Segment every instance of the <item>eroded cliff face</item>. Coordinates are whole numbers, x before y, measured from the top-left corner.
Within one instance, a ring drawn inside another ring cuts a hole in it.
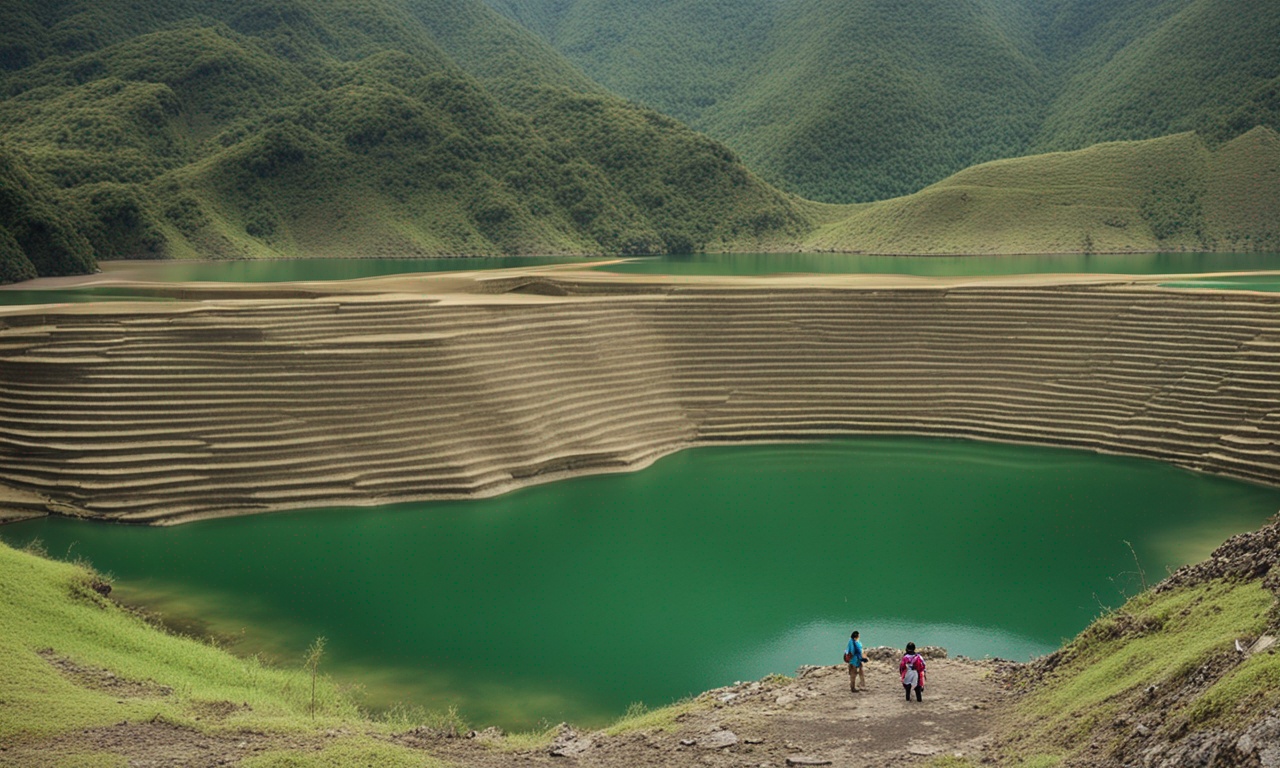
[[[1026,693],[1010,710],[1011,722],[1000,726],[1002,745],[992,753],[1002,761],[1037,753],[1061,755],[1065,766],[1219,766],[1273,768],[1280,765],[1280,631],[1280,525],[1279,516],[1260,530],[1232,537],[1203,562],[1184,567],[1119,610],[1102,617],[1062,649],[1009,675]],[[1060,721],[1050,728],[1029,724],[1035,713]],[[1142,674],[1127,675],[1127,669],[1146,664]]]
[[[1280,294],[1180,291],[1120,282],[1068,285],[1045,278],[868,287],[854,278],[809,283],[785,279],[623,279],[613,276],[511,279],[496,275],[477,280],[464,299],[366,281],[324,295],[252,297],[151,304],[6,309],[0,318],[0,484],[45,498],[51,511],[127,522],[162,523],[283,509],[488,495],[568,475],[640,468],[665,453],[700,444],[872,434],[924,435],[1057,445],[1152,458],[1200,471],[1280,485]]]

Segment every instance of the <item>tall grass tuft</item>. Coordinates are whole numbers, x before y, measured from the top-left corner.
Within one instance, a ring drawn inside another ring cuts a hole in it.
[[[308,648],[303,667],[309,672],[311,680],[311,690],[310,713],[314,720],[316,709],[316,685],[319,665],[324,654],[324,649],[327,642],[326,638],[322,636],[317,638]]]

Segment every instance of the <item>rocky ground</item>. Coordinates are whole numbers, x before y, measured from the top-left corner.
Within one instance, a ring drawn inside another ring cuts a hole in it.
[[[957,755],[981,761],[993,719],[1011,696],[998,684],[1002,662],[933,659],[929,663],[929,679],[923,702],[906,702],[897,676],[896,655],[890,651],[869,662],[866,691],[852,693],[844,666],[806,667],[795,680],[773,679],[742,684],[702,694],[702,707],[680,716],[669,730],[642,730],[617,736],[577,732],[565,725],[551,747],[526,752],[504,750],[502,737],[491,732],[468,739],[442,739],[412,732],[403,735],[400,742],[420,746],[457,763],[494,768],[519,765],[662,766],[906,766],[926,763],[940,755]]]

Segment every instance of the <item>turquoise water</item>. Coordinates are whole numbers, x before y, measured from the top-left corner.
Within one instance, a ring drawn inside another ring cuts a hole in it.
[[[494,269],[568,263],[588,264],[588,259],[569,257],[451,257],[446,258],[392,259],[385,258],[244,260],[226,261],[161,261],[137,265],[146,274],[145,279],[168,282],[279,282],[325,280],[343,280],[411,273]]]
[[[1280,507],[1280,491],[1186,472],[1156,463],[1053,449],[923,439],[865,439],[814,444],[706,448],[677,453],[640,472],[573,479],[484,500],[269,514],[165,528],[128,528],[49,518],[0,528],[0,537],[18,546],[37,536],[54,555],[83,556],[117,578],[118,593],[173,618],[200,617],[202,630],[238,638],[237,652],[266,652],[292,665],[317,635],[329,638],[325,669],[343,682],[361,682],[374,709],[400,701],[436,708],[456,705],[471,722],[521,729],[564,720],[599,726],[638,700],[655,706],[726,683],[838,661],[849,632],[857,627],[870,645],[938,644],[960,654],[1024,659],[1047,652],[1142,586],[1134,554],[1151,582],[1178,565],[1202,558],[1230,534],[1255,528]]]
[[[637,273],[709,275],[753,275],[787,273],[844,273],[901,274],[938,277],[1058,273],[1124,274],[1189,274],[1232,271],[1280,270],[1280,253],[1162,253],[1158,254],[1090,254],[971,256],[888,256],[857,254],[704,254],[646,257],[604,267],[609,271]]]
[[[185,260],[142,262],[131,262],[127,265],[113,265],[113,275],[121,278],[147,282],[235,282],[258,283],[357,279],[400,274],[479,270],[567,263],[589,263],[586,259],[566,257],[460,257],[454,258],[402,259],[292,259],[268,260],[190,261]],[[24,288],[22,283],[0,287],[0,306],[44,303],[135,300],[141,296],[129,288],[113,286],[39,290]]]
[[[1280,270],[1280,254],[1171,253],[1167,254],[925,257],[875,256],[856,254],[707,254],[642,257],[602,266],[597,269],[623,273],[718,275],[758,275],[792,273],[864,273],[927,276],[972,276],[1047,273],[1142,274],[1194,274],[1229,271]],[[352,279],[411,273],[492,269],[553,264],[591,264],[590,260],[559,257],[499,257],[491,258],[251,260],[235,261],[175,261],[135,262],[115,275],[133,280],[167,282],[278,282]],[[137,293],[121,287],[33,290],[18,286],[0,287],[0,305],[121,300],[138,297]],[[1280,275],[1196,282],[1193,286],[1229,289],[1274,290],[1280,283]]]
[[[1222,290],[1244,290],[1274,292],[1280,291],[1280,275],[1243,275],[1241,276],[1179,281],[1164,284],[1169,287],[1192,288]]]

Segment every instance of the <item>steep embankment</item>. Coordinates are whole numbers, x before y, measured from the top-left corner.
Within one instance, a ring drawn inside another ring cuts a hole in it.
[[[1106,768],[1139,765],[1179,768],[1183,766],[1271,766],[1280,764],[1280,655],[1275,644],[1280,629],[1280,524],[1274,521],[1257,532],[1232,537],[1204,562],[1186,567],[1117,610],[1101,617],[1061,650],[1035,662],[1018,676],[1027,692],[1005,716],[993,754],[1006,764],[1035,764]]]
[[[18,490],[48,496],[55,511],[133,522],[167,522],[285,508],[489,494],[571,473],[634,469],[665,453],[696,444],[876,433],[917,434],[1053,444],[1150,457],[1186,467],[1269,483],[1280,483],[1280,412],[1274,384],[1280,373],[1280,295],[1178,291],[1132,285],[1021,278],[904,282],[902,278],[645,279],[582,272],[558,279],[529,271],[300,286],[313,291],[368,292],[312,298],[246,300],[257,290],[281,297],[280,287],[206,288],[246,296],[243,301],[14,308],[0,310],[0,480]]]
[[[0,279],[86,272],[97,258],[336,256],[538,253],[613,253],[687,251],[792,238],[807,229],[807,217],[792,199],[761,182],[726,148],[663,116],[605,93],[539,39],[474,0],[364,0],[357,2],[272,0],[215,4],[168,0],[59,5],[20,0],[0,7],[0,198],[0,271]],[[53,223],[43,211],[52,204],[60,213]]]
[[[1150,141],[1103,144],[1074,152],[1054,153],[987,163],[966,170],[911,196],[855,207],[845,217],[820,228],[804,242],[804,249],[912,254],[1206,251],[1280,251],[1280,134],[1261,126],[1214,150],[1192,132]]]

